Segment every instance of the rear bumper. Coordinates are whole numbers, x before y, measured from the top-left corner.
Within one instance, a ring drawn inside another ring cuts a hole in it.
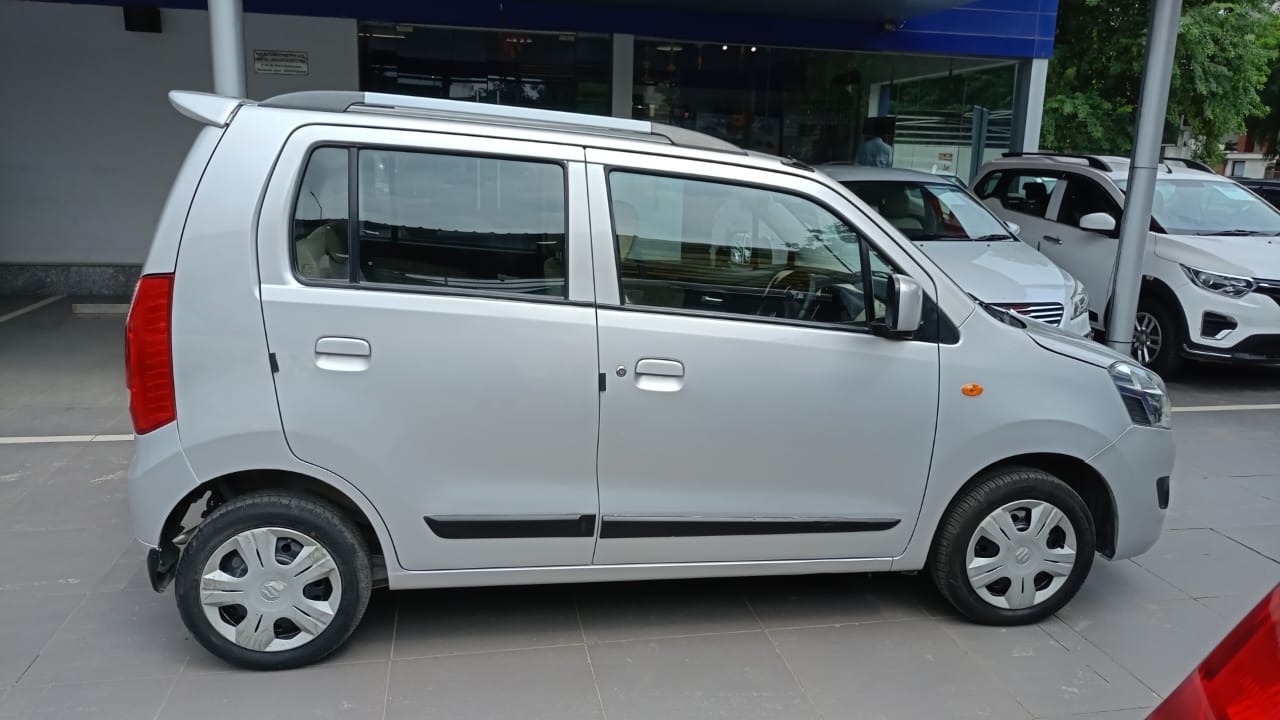
[[[1161,534],[1169,500],[1169,482],[1174,462],[1174,440],[1172,431],[1146,427],[1132,426],[1113,443],[1088,461],[1108,482],[1115,504],[1115,532],[1113,561],[1143,554],[1153,546]]]

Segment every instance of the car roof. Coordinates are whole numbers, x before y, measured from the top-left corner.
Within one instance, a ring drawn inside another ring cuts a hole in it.
[[[1126,184],[1131,162],[1129,157],[1106,155],[1078,155],[1046,153],[1042,154],[1027,153],[1001,157],[991,161],[984,167],[984,171],[1005,167],[1061,170],[1067,168],[1089,174],[1105,176],[1118,185]],[[1177,158],[1166,158],[1161,161],[1158,179],[1169,178],[1195,179],[1213,181],[1233,182],[1232,178],[1194,167],[1190,162]]]
[[[861,166],[845,163],[826,163],[816,167],[839,182],[860,181],[899,182],[934,182],[947,183],[951,182],[946,176],[908,169]]]

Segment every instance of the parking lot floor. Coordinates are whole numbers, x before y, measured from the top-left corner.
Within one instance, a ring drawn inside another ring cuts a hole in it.
[[[195,644],[179,620],[171,592],[152,593],[144,574],[142,548],[130,536],[125,476],[132,448],[123,373],[122,317],[74,317],[68,297],[0,321],[0,720],[47,718],[229,718],[606,718],[610,720],[704,718],[1087,718],[1121,720],[1143,718],[1280,577],[1280,372],[1194,367],[1172,386],[1178,458],[1166,531],[1154,550],[1131,561],[1098,561],[1080,594],[1060,613],[1039,625],[1004,629],[971,625],[954,615],[923,576],[827,576],[375,593],[365,620],[348,646],[319,666],[279,673],[245,673],[221,663]],[[0,319],[31,305],[6,299]]]

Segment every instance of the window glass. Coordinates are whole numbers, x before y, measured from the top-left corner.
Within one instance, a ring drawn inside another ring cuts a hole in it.
[[[987,175],[977,186],[976,193],[980,198],[986,198],[993,194],[1002,177],[1002,172],[994,172]]]
[[[1037,217],[1044,217],[1048,209],[1049,199],[1058,180],[1057,176],[1040,174],[1011,172],[1005,178],[996,194],[1002,205],[1009,210]]]
[[[1101,186],[1091,180],[1078,176],[1071,176],[1066,182],[1062,202],[1058,214],[1058,222],[1078,227],[1081,219],[1086,215],[1094,213],[1107,213],[1117,218],[1119,212],[1115,202]]]
[[[1157,178],[1153,199],[1152,216],[1168,233],[1178,235],[1233,235],[1266,237],[1280,235],[1280,212],[1235,182],[1183,177],[1181,178]],[[1126,182],[1119,184],[1121,191],[1126,191]]]
[[[969,240],[1014,240],[1005,226],[965,190],[953,184],[944,182],[852,181],[844,184],[911,240],[944,240],[962,241]]]
[[[348,258],[348,150],[344,148],[326,147],[314,150],[309,157],[294,209],[293,235],[295,268],[299,276],[306,279],[345,279],[349,277]]]
[[[859,235],[826,209],[810,201],[779,192],[703,181],[616,172],[610,174],[611,198],[624,304],[715,312],[866,327],[868,322],[863,293]],[[881,317],[890,266],[869,248],[876,308],[872,319]]]
[[[565,297],[566,208],[564,170],[560,165],[512,160],[385,150],[361,150],[359,162],[359,279],[371,282],[509,292]]]

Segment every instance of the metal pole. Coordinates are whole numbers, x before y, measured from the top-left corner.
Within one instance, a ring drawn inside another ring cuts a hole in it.
[[[242,0],[208,0],[214,92],[220,95],[235,97],[246,97],[243,41]]]
[[[1182,4],[1182,0],[1152,0],[1144,76],[1139,102],[1137,130],[1129,172],[1123,212],[1111,310],[1107,325],[1108,346],[1126,354],[1131,354],[1146,242],[1148,236],[1154,189],[1159,163],[1171,76]]]

